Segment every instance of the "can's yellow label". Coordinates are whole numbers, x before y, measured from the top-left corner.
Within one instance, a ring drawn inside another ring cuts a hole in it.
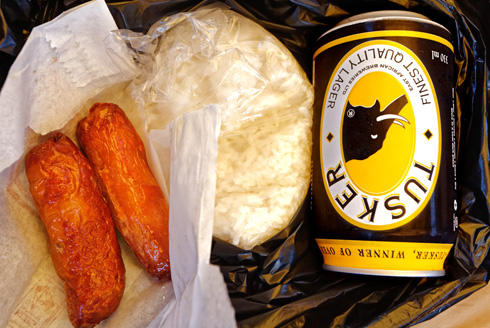
[[[451,244],[403,242],[391,242],[348,240],[316,239],[324,259],[324,264],[330,267],[349,268],[354,270],[358,269],[362,271],[364,269],[385,271],[437,271],[444,270],[444,262],[448,255],[453,245]]]
[[[342,58],[333,71],[325,92],[319,135],[323,183],[330,201],[337,213],[350,223],[363,229],[377,231],[390,230],[407,224],[419,215],[429,202],[438,180],[440,168],[442,136],[439,103],[431,77],[422,61],[412,50],[400,43],[388,40],[365,41],[354,47]]]

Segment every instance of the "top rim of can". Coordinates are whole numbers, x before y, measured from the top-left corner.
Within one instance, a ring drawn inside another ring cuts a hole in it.
[[[421,22],[430,24],[446,30],[451,36],[451,32],[447,28],[440,24],[431,20],[427,17],[421,14],[413,12],[400,10],[384,10],[382,11],[376,11],[364,13],[352,16],[343,20],[338,23],[332,28],[321,35],[318,39],[319,40],[327,34],[339,29],[361,23],[370,22],[381,20],[403,20]]]

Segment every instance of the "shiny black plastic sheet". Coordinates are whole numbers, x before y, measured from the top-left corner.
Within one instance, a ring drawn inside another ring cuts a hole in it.
[[[211,262],[220,265],[235,310],[238,325],[242,327],[368,327],[405,327],[430,318],[451,306],[485,285],[489,281],[490,259],[487,255],[490,243],[489,190],[490,174],[489,165],[487,85],[488,77],[486,44],[490,44],[490,23],[485,15],[490,11],[489,1],[395,0],[323,0],[237,0],[224,2],[234,10],[256,21],[278,37],[293,53],[310,77],[312,66],[311,60],[315,42],[318,36],[341,20],[352,15],[377,10],[409,10],[423,14],[447,27],[453,34],[457,72],[456,100],[458,119],[458,159],[457,166],[459,214],[460,221],[459,232],[453,255],[448,263],[446,276],[439,278],[392,278],[356,275],[328,272],[321,269],[322,258],[313,240],[309,207],[304,205],[290,225],[275,237],[249,251],[238,248],[219,240],[213,240]],[[0,0],[0,87],[5,80],[8,70],[34,26],[50,20],[63,11],[85,2],[78,0]],[[108,5],[119,27],[145,33],[154,22],[162,17],[208,4],[214,1],[173,0],[169,1],[138,1],[114,2],[107,0]]]

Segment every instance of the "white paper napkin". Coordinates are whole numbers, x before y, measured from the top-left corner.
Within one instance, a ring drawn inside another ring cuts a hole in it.
[[[127,80],[126,76],[111,59],[105,50],[113,40],[110,36],[111,31],[118,29],[104,1],[96,0],[64,13],[52,21],[37,27],[33,30],[21,52],[12,66],[0,95],[0,172],[13,163],[22,155],[26,127],[28,126],[36,132],[42,134],[61,128],[78,112],[86,100],[94,96],[104,88],[110,85]]]

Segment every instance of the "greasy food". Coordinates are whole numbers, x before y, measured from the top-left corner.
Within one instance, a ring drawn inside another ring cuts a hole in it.
[[[53,137],[34,148],[27,155],[25,165],[31,193],[49,237],[50,252],[57,274],[64,283],[69,317],[74,327],[92,327],[112,314],[118,306],[123,294],[125,282],[125,270],[116,236],[114,224],[108,207],[98,186],[95,174],[88,160],[72,141],[66,136],[57,132]]]
[[[94,168],[103,185],[103,190],[109,205],[117,228],[146,270],[150,275],[162,279],[170,277],[168,229],[168,222],[169,208],[162,191],[148,165],[144,146],[135,129],[121,108],[114,104],[106,103],[97,103],[90,110],[89,116],[78,123],[77,136],[81,146]]]

